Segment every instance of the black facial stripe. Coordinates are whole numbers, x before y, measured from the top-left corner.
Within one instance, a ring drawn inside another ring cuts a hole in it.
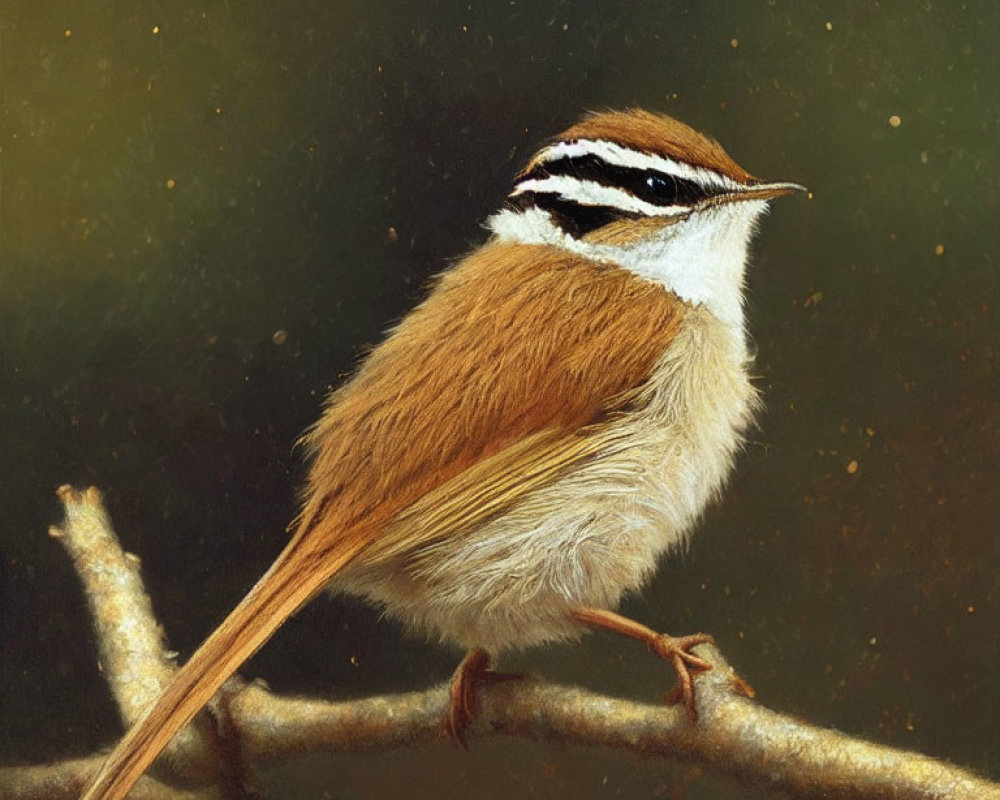
[[[693,181],[680,178],[658,170],[627,167],[608,163],[596,155],[568,157],[537,164],[533,169],[519,177],[519,181],[531,179],[541,180],[549,176],[563,175],[594,182],[609,187],[619,188],[646,202],[661,206],[691,206],[710,195],[711,191]]]
[[[554,223],[567,234],[575,238],[579,238],[616,220],[638,218],[642,215],[611,206],[599,206],[585,205],[561,198],[558,194],[526,191],[510,197],[507,202],[508,207],[517,211],[523,211],[531,207],[536,207],[548,212]]]

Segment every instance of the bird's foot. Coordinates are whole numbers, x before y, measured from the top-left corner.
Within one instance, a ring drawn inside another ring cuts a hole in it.
[[[694,727],[697,722],[693,682],[693,675],[712,669],[712,663],[690,652],[694,646],[702,644],[714,644],[714,639],[710,634],[698,633],[680,637],[676,637],[665,634],[658,634],[646,641],[651,651],[672,665],[678,679],[678,685],[664,697],[668,703],[683,702],[689,722]]]
[[[692,653],[691,648],[701,644],[715,643],[713,637],[707,634],[701,633],[678,637],[663,634],[616,613],[604,609],[578,608],[572,611],[571,618],[589,626],[621,634],[645,643],[650,650],[672,665],[679,680],[679,685],[666,696],[667,702],[683,702],[689,722],[693,727],[697,722],[697,715],[693,682],[693,675],[712,669],[712,664],[707,660]]]
[[[520,674],[496,672],[490,669],[491,659],[485,650],[477,648],[468,652],[455,672],[450,685],[450,705],[445,724],[446,734],[456,746],[468,750],[466,731],[478,712],[475,692],[477,685],[521,678]]]

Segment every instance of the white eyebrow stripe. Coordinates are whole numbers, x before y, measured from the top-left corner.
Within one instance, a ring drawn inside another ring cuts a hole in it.
[[[646,202],[623,190],[570,176],[564,175],[557,175],[539,179],[530,179],[519,182],[511,193],[511,197],[527,192],[554,193],[566,200],[585,206],[608,206],[632,213],[648,216],[678,216],[688,213],[692,208],[683,205],[661,206]]]
[[[702,167],[697,167],[663,156],[654,155],[630,149],[609,141],[581,139],[573,141],[560,141],[541,150],[535,159],[544,163],[566,158],[571,158],[592,155],[612,165],[645,170],[651,169],[694,182],[705,188],[732,190],[743,188],[741,184],[724,175]]]

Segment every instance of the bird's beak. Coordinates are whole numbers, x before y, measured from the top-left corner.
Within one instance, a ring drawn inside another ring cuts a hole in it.
[[[808,188],[793,182],[783,182],[765,183],[750,184],[738,192],[736,199],[759,200],[768,200],[778,197],[799,193],[808,193]]]
[[[808,188],[793,182],[773,182],[769,183],[761,181],[742,185],[737,189],[711,195],[704,199],[696,206],[694,210],[701,210],[720,206],[726,204],[750,201],[767,201],[777,197],[799,193],[808,193]]]

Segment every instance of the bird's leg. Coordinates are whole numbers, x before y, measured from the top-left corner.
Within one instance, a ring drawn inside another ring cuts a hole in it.
[[[477,648],[469,651],[460,663],[453,676],[450,686],[450,706],[445,725],[449,738],[458,746],[468,750],[465,734],[467,727],[476,714],[475,685],[489,671],[490,657],[485,650]]]
[[[488,683],[522,678],[520,674],[496,672],[490,669],[491,661],[489,654],[481,648],[475,648],[466,654],[453,676],[450,686],[450,706],[445,725],[447,734],[454,744],[468,750],[465,734],[468,727],[477,714],[475,691],[477,684]]]
[[[602,609],[578,608],[571,612],[572,619],[592,627],[599,628],[621,634],[645,643],[650,650],[672,665],[679,679],[680,698],[685,706],[690,723],[693,727],[697,721],[692,674],[709,670],[713,667],[709,662],[691,653],[690,649],[699,644],[715,642],[711,635],[701,633],[678,637],[662,634],[616,613]]]

